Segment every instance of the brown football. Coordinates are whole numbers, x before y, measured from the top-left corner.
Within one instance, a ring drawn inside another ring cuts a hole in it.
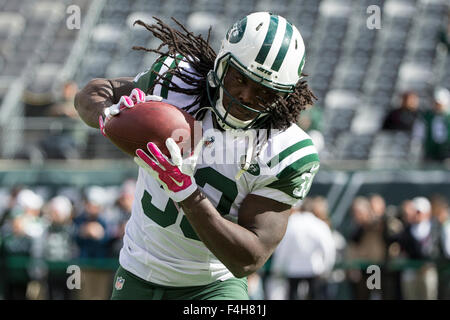
[[[148,153],[146,146],[149,141],[155,143],[162,152],[169,157],[171,157],[166,147],[165,142],[167,138],[172,137],[178,145],[182,151],[183,156],[189,155],[194,145],[194,130],[195,119],[188,113],[170,104],[163,102],[149,101],[151,102],[140,103],[131,108],[127,108],[121,111],[118,115],[114,116],[106,122],[105,128],[105,132],[108,138],[120,149],[131,156],[135,156],[135,152],[139,147]]]

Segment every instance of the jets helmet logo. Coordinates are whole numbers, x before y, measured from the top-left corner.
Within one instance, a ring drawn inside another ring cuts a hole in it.
[[[230,43],[238,43],[243,37],[246,27],[247,22],[247,18],[245,18],[240,21],[232,26],[228,32],[226,38]]]

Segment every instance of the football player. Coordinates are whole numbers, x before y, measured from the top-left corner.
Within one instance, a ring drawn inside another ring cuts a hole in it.
[[[134,48],[161,54],[152,67],[133,78],[93,79],[76,96],[75,105],[81,117],[88,125],[103,129],[106,121],[124,109],[144,101],[163,100],[187,111],[201,121],[205,134],[200,145],[204,152],[194,152],[188,162],[182,159],[179,149],[172,139],[165,141],[171,156],[167,158],[150,140],[146,150],[137,149],[135,160],[140,167],[132,213],[127,225],[119,260],[120,264],[114,282],[113,299],[248,299],[246,276],[258,270],[269,258],[285,233],[292,207],[300,202],[307,194],[319,166],[319,158],[310,137],[295,124],[302,109],[313,104],[314,96],[303,79],[302,71],[305,61],[305,49],[302,37],[298,29],[283,17],[265,12],[257,12],[249,15],[234,24],[228,31],[217,55],[201,36],[195,36],[178,23],[179,29],[172,28],[155,17],[157,24],[149,25],[141,21],[135,22],[146,28],[163,42],[159,49]],[[237,161],[205,161],[205,154],[209,148],[226,155],[236,151],[237,145],[243,146],[244,154],[238,154]],[[167,52],[160,51],[166,46]]]

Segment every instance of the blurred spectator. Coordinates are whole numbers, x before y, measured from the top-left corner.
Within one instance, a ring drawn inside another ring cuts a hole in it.
[[[79,258],[89,259],[108,258],[110,251],[110,239],[107,231],[108,226],[104,216],[105,210],[105,200],[107,197],[105,189],[98,186],[92,186],[87,189],[84,210],[81,214],[74,219],[75,227],[76,239],[79,249]],[[82,268],[81,288],[78,298],[84,300],[99,300],[108,299],[110,295],[109,289],[112,282],[112,276],[110,272],[93,268]]]
[[[111,240],[111,256],[118,257],[123,243],[123,238],[125,231],[125,226],[131,214],[132,207],[134,198],[134,194],[136,181],[134,180],[127,180],[122,184],[120,192],[117,200],[114,205],[111,209],[107,211],[106,218],[108,222],[109,228],[107,231]]]
[[[312,212],[315,216],[326,223],[330,228],[335,246],[336,251],[335,264],[343,263],[345,256],[346,240],[342,234],[332,226],[329,216],[329,211],[327,199],[321,196],[316,196],[311,198],[309,197],[305,198],[302,205],[303,210]],[[327,297],[331,299],[338,297],[340,284],[345,280],[345,271],[342,269],[334,269],[326,280],[327,284],[326,288],[327,292]]]
[[[444,225],[448,222],[449,216],[449,205],[447,200],[444,196],[439,194],[436,194],[431,197],[432,216],[435,219],[442,225]],[[450,256],[447,257],[450,258]]]
[[[408,215],[408,221],[409,223],[402,234],[402,247],[411,259],[424,259],[437,258],[439,251],[439,244],[434,238],[437,236],[431,231],[434,231],[436,220],[432,219],[432,210],[430,201],[424,197],[417,197],[408,203],[413,205],[415,215],[413,216],[410,211]]]
[[[448,90],[444,88],[437,88],[434,93],[434,100],[432,109],[425,112],[423,117],[425,129],[424,154],[426,160],[442,161],[450,157],[450,114],[449,110],[450,98],[450,94]]]
[[[331,223],[329,219],[328,210],[328,204],[325,198],[321,196],[315,196],[317,197],[310,198],[306,198],[302,206],[303,209],[312,213],[318,218],[325,222],[326,223],[331,227]]]
[[[429,260],[436,259],[439,255],[439,228],[437,223],[431,219],[431,205],[428,199],[424,197],[417,197],[412,200],[415,212],[415,216],[408,216],[410,224],[406,227],[400,238],[400,244],[408,259],[412,259],[423,260],[423,264],[417,268],[410,267],[402,272],[402,294],[403,298],[408,300],[413,299],[436,299],[438,291],[438,276],[436,266]]]
[[[385,211],[379,211],[375,213],[369,200],[365,197],[360,196],[354,199],[351,209],[353,220],[353,230],[350,236],[350,243],[348,249],[348,254],[353,258],[369,260],[375,263],[379,263],[383,262],[385,255],[385,242],[383,236],[383,227],[381,219]]]
[[[325,286],[322,278],[328,276],[332,269],[335,262],[336,250],[332,234],[328,225],[310,212],[305,211],[301,208],[293,211],[288,223],[286,234],[275,251],[273,256],[272,267],[274,274],[282,275],[288,278],[288,297],[290,300],[303,299],[322,299],[326,298]],[[304,286],[307,288],[304,296],[299,295],[299,289]]]
[[[413,130],[419,115],[418,109],[419,105],[419,96],[414,91],[408,91],[403,93],[400,106],[390,111],[386,117],[383,123],[382,128],[384,130],[395,130],[406,131],[412,133]]]
[[[405,202],[398,206],[391,205],[386,208],[386,212],[384,216],[384,237],[387,245],[386,256],[386,263],[388,267],[382,270],[382,298],[386,300],[397,300],[401,299],[401,274],[400,270],[394,268],[390,268],[390,263],[399,257],[401,252],[401,248],[399,242],[399,238],[405,227],[403,219],[405,215],[404,207],[408,207],[409,202]]]
[[[369,197],[369,201],[372,211],[372,219],[375,221],[379,221],[383,219],[385,215],[386,209],[386,204],[384,199],[381,195],[377,194],[371,194]]]
[[[415,206],[412,200],[406,199],[408,200],[403,201],[402,206],[401,204],[402,210],[402,219],[405,224],[405,226],[407,226],[415,222],[416,212]]]
[[[62,90],[62,95],[60,99],[50,107],[48,112],[44,115],[54,117],[67,117],[75,119],[79,118],[77,113],[74,107],[74,102],[75,96],[78,91],[78,86],[76,82],[72,81],[67,81],[69,82],[64,83]]]
[[[52,198],[46,206],[44,216],[49,220],[49,226],[45,235],[45,241],[44,256],[46,260],[50,265],[47,277],[48,294],[48,298],[52,300],[66,300],[70,299],[71,295],[66,283],[67,279],[66,269],[76,254],[75,244],[73,240],[73,233],[72,212],[73,208],[69,199],[62,195]]]
[[[303,110],[298,118],[298,122],[297,123],[299,127],[308,132],[309,131],[313,130],[322,131],[322,117],[323,117],[321,108],[318,104],[313,107],[311,106],[307,106],[305,110]]]
[[[354,199],[351,209],[353,220],[353,227],[347,248],[347,258],[351,260],[359,260],[366,263],[375,264],[382,267],[385,261],[387,246],[386,240],[384,236],[384,216],[385,210],[384,199],[378,195],[374,195],[369,199],[361,196]],[[369,290],[366,284],[369,275],[363,269],[351,269],[348,274],[351,285],[353,289],[354,298],[362,300],[380,298],[381,293],[377,290]]]
[[[442,267],[439,271],[439,278],[438,299],[450,299],[450,274],[448,270],[448,267],[450,259],[450,220],[449,205],[447,200],[443,195],[437,194],[431,198],[432,216],[440,225],[441,247],[440,257],[442,262],[441,267]]]
[[[23,189],[17,194],[15,206],[11,208],[11,212],[2,229],[2,248],[1,253],[3,264],[3,272],[9,276],[4,278],[5,299],[39,299],[44,293],[44,287],[41,282],[45,274],[45,269],[42,264],[43,246],[43,235],[47,226],[41,215],[41,210],[44,199],[30,189]]]
[[[72,81],[67,81],[62,87],[61,94],[56,98],[49,88],[45,88],[45,92],[35,92],[29,88],[26,89],[24,93],[25,111],[25,117],[40,117],[44,116],[59,117],[68,117],[76,119],[78,117],[73,106],[74,98],[78,88],[76,82]]]
[[[327,224],[331,230],[333,237],[335,245],[336,251],[336,262],[343,260],[344,251],[346,246],[346,241],[340,232],[333,228],[329,216],[329,211],[327,199],[321,196],[317,196],[315,197],[308,197],[303,201],[302,208],[305,211],[313,213],[315,216]]]
[[[322,109],[318,106],[310,107],[310,106],[303,110],[298,118],[298,122],[297,123],[299,127],[309,134],[317,150],[320,154],[324,147],[325,142],[324,137],[322,133]]]
[[[52,121],[49,127],[50,132],[38,142],[38,146],[44,158],[55,159],[78,159],[80,156],[80,150],[83,146],[84,141],[86,137],[86,133],[82,133],[82,136],[77,136],[77,130],[74,129],[75,124],[73,119],[79,119],[78,115],[74,107],[74,98],[78,90],[77,83],[70,81],[64,84],[60,100],[53,104],[48,111],[43,112],[41,115],[55,117]]]
[[[17,196],[21,190],[23,188],[19,186],[16,186],[10,190],[8,200],[2,210],[0,214],[0,229],[4,225],[6,221],[16,214],[14,213],[15,208],[17,211]]]
[[[79,257],[84,258],[102,258],[107,257],[109,252],[108,243],[107,224],[103,215],[105,207],[104,208],[105,191],[103,188],[96,186],[92,186],[87,189],[84,210],[81,214],[74,219],[74,221],[76,228],[76,240],[79,247]]]
[[[45,222],[41,216],[41,209],[44,203],[42,197],[37,194],[33,191],[29,189],[24,189],[19,192],[17,196],[17,205],[19,210],[14,212],[13,220],[13,224],[15,228],[18,233],[26,235],[30,237],[37,237],[41,236],[44,232],[46,227]]]

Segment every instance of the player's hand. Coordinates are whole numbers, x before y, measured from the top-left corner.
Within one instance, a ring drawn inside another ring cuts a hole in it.
[[[105,130],[105,126],[108,120],[114,116],[120,113],[123,109],[127,108],[131,108],[135,105],[143,102],[154,101],[162,101],[162,97],[154,95],[146,95],[143,91],[138,88],[134,88],[131,92],[129,96],[121,96],[121,97],[118,103],[112,105],[104,110],[104,115],[99,115],[99,124],[101,132],[106,137]]]
[[[197,189],[197,185],[193,176],[197,155],[198,157],[198,147],[191,157],[183,161],[181,151],[176,143],[171,137],[166,140],[166,145],[169,151],[171,158],[169,159],[164,155],[154,143],[150,142],[146,145],[150,155],[141,149],[136,149],[136,156],[133,160],[160,183],[170,198],[176,202],[180,202],[184,200],[192,194]]]

